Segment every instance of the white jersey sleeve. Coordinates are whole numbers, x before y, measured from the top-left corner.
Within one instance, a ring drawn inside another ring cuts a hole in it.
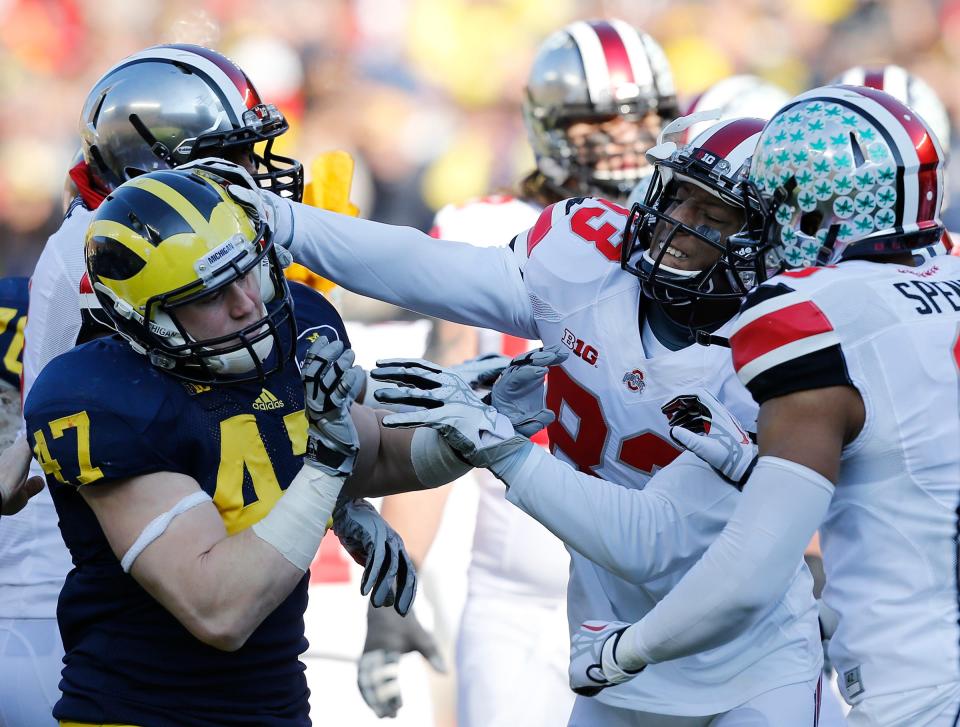
[[[710,512],[724,513],[737,496],[736,490],[721,480],[710,467],[691,454],[684,453],[666,468],[658,471],[642,490],[627,488],[580,472],[536,447],[514,476],[509,477],[507,499],[546,527],[577,552],[622,579],[640,585],[681,568],[687,568],[699,558],[705,546],[701,520]],[[701,491],[699,496],[692,496],[691,489]],[[683,492],[682,498],[673,495]]]
[[[49,361],[74,347],[83,328],[81,284],[86,272],[84,253],[84,236],[92,213],[81,204],[74,204],[58,230],[48,239],[31,278],[28,315],[25,333],[23,360],[23,396],[25,400],[36,378]]]
[[[349,290],[425,314],[464,324],[493,329],[526,338],[538,338],[530,301],[509,240],[500,241],[500,247],[480,247],[460,242],[435,239],[413,228],[388,225],[337,214],[296,203],[289,203],[293,218],[293,240],[289,248],[296,260]]]

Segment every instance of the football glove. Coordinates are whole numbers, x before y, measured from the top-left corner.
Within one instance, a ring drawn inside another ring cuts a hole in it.
[[[354,354],[339,341],[330,342],[324,337],[320,337],[309,348],[301,370],[305,391],[305,406],[308,423],[308,437],[305,461],[329,474],[347,476],[352,472],[359,448],[359,436],[350,414],[350,407],[362,389],[365,379],[363,370],[354,364]]]
[[[402,693],[399,678],[399,664],[401,656],[410,652],[419,652],[437,672],[446,673],[446,666],[433,636],[422,627],[413,611],[402,618],[390,609],[377,609],[370,607],[367,613],[367,632],[362,654],[358,664],[358,686],[365,702],[379,718],[396,716],[402,704]]]
[[[413,411],[388,414],[383,420],[384,426],[399,428],[426,426],[433,427],[461,459],[475,467],[489,467],[518,455],[530,442],[515,432],[509,420],[490,405],[483,402],[466,381],[454,373],[428,361],[392,359],[378,362],[378,367],[369,373],[374,380],[398,384],[397,388],[378,389],[374,394],[375,399],[387,404],[400,404],[416,407]]]
[[[746,483],[757,461],[757,448],[751,438],[730,411],[705,389],[696,394],[677,396],[661,408],[670,423],[670,436],[678,444],[691,452],[710,465],[725,480],[740,490]]]
[[[349,554],[364,570],[361,580],[361,595],[371,594],[371,605],[376,608],[392,605],[401,616],[407,613],[416,595],[417,577],[413,563],[406,551],[402,539],[371,504],[364,500],[341,496],[333,513],[333,531]]]
[[[625,670],[616,660],[616,647],[619,640],[630,624],[622,622],[588,621],[581,624],[579,630],[572,635],[569,671],[570,688],[576,693],[583,696],[593,697],[606,688],[627,682],[643,670],[645,665],[634,671]]]
[[[493,405],[496,410],[508,418],[518,433],[529,438],[555,421],[555,414],[545,407],[545,396],[544,379],[549,367],[562,363],[570,353],[558,344],[532,350],[515,357],[500,375],[489,394],[484,401]]]
[[[509,357],[499,354],[489,353],[480,355],[448,368],[448,370],[454,372],[464,380],[474,389],[489,389],[504,370],[511,362]]]
[[[269,232],[272,239],[282,248],[289,247],[290,241],[287,235],[277,236],[280,217],[278,204],[280,200],[278,196],[260,187],[247,170],[242,166],[219,158],[209,157],[191,161],[182,165],[177,169],[192,171],[201,174],[223,186],[231,198],[244,208],[254,225],[262,221]]]

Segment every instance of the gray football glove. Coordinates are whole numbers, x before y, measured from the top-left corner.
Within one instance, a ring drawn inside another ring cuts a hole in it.
[[[320,337],[309,348],[301,370],[305,391],[305,406],[308,423],[308,437],[305,461],[332,475],[347,476],[352,472],[359,448],[358,434],[350,414],[350,408],[362,388],[365,378],[363,370],[354,364],[354,354],[339,341],[330,342],[324,337]]]
[[[462,363],[446,368],[464,379],[474,390],[482,388],[489,389],[504,370],[511,362],[510,358],[504,355],[492,353],[487,353],[467,360]]]
[[[401,618],[395,611],[388,609],[377,609],[370,607],[367,613],[367,633],[362,655],[358,664],[358,686],[365,702],[379,718],[396,716],[402,704],[402,693],[399,678],[399,662],[402,655],[414,651],[419,652],[437,672],[446,673],[446,666],[433,636],[422,627],[413,611]]]
[[[530,437],[551,424],[555,419],[555,414],[545,407],[545,395],[544,378],[548,371],[548,367],[560,364],[567,358],[570,352],[558,343],[554,346],[537,348],[515,357],[500,375],[485,401],[493,405],[496,410],[508,418],[516,431],[526,437]]]
[[[417,407],[415,411],[388,414],[383,420],[384,426],[401,428],[427,426],[434,428],[454,451],[465,461],[475,467],[488,467],[515,454],[529,444],[529,440],[517,434],[508,419],[480,399],[467,382],[455,374],[426,360],[395,360],[378,361],[378,367],[369,373],[373,379],[398,384],[397,388],[378,389],[373,395],[377,400],[389,404],[394,403]]]
[[[741,490],[749,477],[757,460],[757,448],[748,434],[729,410],[714,396],[705,390],[701,390],[694,394],[678,396],[663,406],[662,410],[669,420],[671,437],[676,443],[692,452],[708,464],[729,483]]]
[[[571,653],[569,667],[569,680],[572,691],[583,696],[591,697],[608,687],[617,685],[630,680],[642,671],[645,666],[635,671],[627,671],[618,664],[616,658],[616,645],[623,633],[631,624],[622,622],[588,621],[581,624],[579,630],[573,634],[571,641]]]
[[[341,496],[333,513],[333,531],[349,554],[364,570],[361,580],[361,595],[371,594],[371,605],[376,608],[392,605],[400,615],[406,615],[416,595],[417,577],[412,560],[407,553],[402,539],[371,504],[364,500]]]

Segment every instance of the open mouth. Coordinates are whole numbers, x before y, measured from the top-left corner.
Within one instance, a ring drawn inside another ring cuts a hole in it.
[[[665,255],[681,260],[689,259],[689,255],[671,245],[667,245]],[[654,259],[659,255],[665,243],[659,242],[653,255]]]

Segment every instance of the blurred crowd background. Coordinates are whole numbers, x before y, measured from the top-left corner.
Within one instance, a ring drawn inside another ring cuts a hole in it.
[[[952,114],[960,110],[960,84],[956,83],[960,49],[960,0],[524,0],[279,0],[269,3],[246,0],[172,0],[150,3],[121,0],[0,0],[0,92],[4,101],[0,122],[0,275],[29,274],[45,240],[60,223],[64,175],[78,149],[77,119],[86,93],[100,75],[120,58],[154,43],[191,42],[214,47],[237,61],[250,75],[265,100],[279,105],[292,124],[279,149],[302,160],[307,168],[315,154],[338,147],[350,151],[358,162],[353,197],[365,217],[427,229],[438,207],[509,186],[533,166],[519,115],[524,83],[535,47],[547,34],[574,19],[617,15],[651,33],[663,46],[671,62],[681,98],[689,98],[723,77],[743,71],[759,75],[794,93],[827,80],[852,64],[899,63],[932,84]]]

